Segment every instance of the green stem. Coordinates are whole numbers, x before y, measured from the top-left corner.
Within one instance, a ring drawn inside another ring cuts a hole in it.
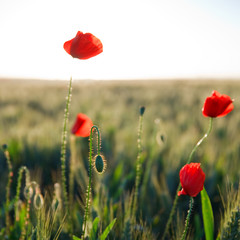
[[[141,166],[142,148],[142,141],[141,143],[142,136],[143,114],[140,114],[139,119],[138,136],[138,149],[136,166],[136,170],[135,187],[133,203],[132,216],[132,220],[136,220],[137,200],[138,200],[139,187],[141,175],[141,170],[142,164]]]
[[[70,211],[74,209],[71,208],[73,207],[74,191],[74,180],[76,164],[76,139],[74,135],[71,135],[70,140],[70,146],[71,154],[69,170],[70,170],[69,177],[69,195]]]
[[[209,123],[209,125],[207,133],[205,134],[204,135],[197,143],[190,154],[188,159],[187,164],[188,164],[190,163],[194,153],[195,153],[197,149],[201,144],[209,135],[212,129],[213,118],[210,118]]]
[[[27,200],[26,212],[25,221],[25,225],[26,239],[28,239],[28,231],[30,216],[30,208],[31,202],[30,195]],[[23,238],[24,240],[24,237]]]
[[[185,223],[185,227],[181,240],[185,240],[189,227],[189,224],[191,215],[193,208],[194,201],[193,197],[191,197],[189,206],[189,210],[187,215]]]
[[[89,213],[90,203],[91,188],[92,178],[92,153],[93,149],[92,145],[93,131],[94,129],[97,130],[98,138],[98,148],[97,150],[99,156],[100,152],[100,133],[98,127],[94,125],[95,126],[92,126],[90,133],[89,142],[90,140],[89,147],[89,184],[88,184],[86,200],[85,213],[84,217],[83,228],[82,239],[84,239],[87,225],[87,221]]]
[[[17,184],[15,200],[15,215],[18,211],[18,203],[20,199],[20,193],[21,189],[22,177],[25,170],[25,184],[26,186],[30,184],[30,176],[29,171],[26,166],[22,166],[19,170]],[[20,219],[16,219],[17,222]]]
[[[71,76],[68,88],[68,94],[66,100],[66,104],[64,116],[64,120],[62,133],[61,152],[61,170],[62,184],[64,200],[64,204],[66,213],[68,214],[69,210],[68,197],[67,192],[66,173],[66,153],[67,135],[67,125],[69,117],[69,109],[71,100],[72,92],[72,78]]]
[[[41,210],[38,209],[37,212],[37,239],[42,239],[40,238],[41,234],[41,230],[40,232],[41,224],[41,217],[40,213],[41,215]]]
[[[15,201],[15,208],[19,207],[17,205],[20,197],[21,181],[23,172],[25,171],[25,186],[30,188],[30,174],[28,169],[25,166],[20,168],[19,173],[17,187],[17,191]],[[24,240],[29,238],[27,238],[28,234],[28,222],[30,217],[29,213],[30,214],[31,195],[30,189],[26,197],[27,202],[26,209],[26,213],[24,221],[25,226],[23,228],[21,233],[20,240]]]
[[[26,214],[24,220],[24,226],[21,233],[20,240],[23,240],[28,239],[28,230],[30,215],[30,207],[31,201],[30,196],[28,196],[27,201],[26,210]]]
[[[10,197],[10,192],[12,180],[13,175],[12,166],[10,159],[10,157],[9,153],[7,149],[5,149],[4,152],[5,157],[7,161],[8,169],[8,182],[6,188],[6,234],[9,235],[10,219],[9,213]]]
[[[76,161],[76,137],[73,135],[71,135],[70,138],[70,149],[71,155],[69,163],[70,167],[69,165],[69,208],[70,212],[73,212],[74,208],[74,181],[75,177]],[[73,232],[73,218],[71,214],[69,216],[71,224],[69,224],[70,233],[71,232]]]
[[[173,206],[170,213],[165,229],[162,238],[162,240],[164,240],[168,232],[168,230],[172,221],[173,216],[174,216],[177,205],[178,199],[179,198],[178,193],[180,190],[181,186],[180,182],[179,185],[178,185],[174,201]],[[191,162],[193,155],[196,151],[197,149],[202,143],[209,135],[212,129],[213,118],[210,118],[209,121],[209,126],[207,131],[204,135],[197,143],[191,152],[188,158],[187,163],[188,165]]]

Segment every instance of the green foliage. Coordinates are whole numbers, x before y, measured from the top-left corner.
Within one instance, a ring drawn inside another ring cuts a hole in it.
[[[222,235],[221,239],[224,240],[229,240],[240,239],[240,211],[238,207],[237,211],[233,211],[231,217],[230,216],[230,221],[228,222],[226,227],[222,230]]]
[[[98,229],[99,217],[96,217],[93,222],[92,229],[90,235],[90,240],[92,240],[96,239],[97,229]]]
[[[73,236],[73,240],[82,240],[82,239],[75,236]]]
[[[226,202],[223,198],[224,212],[221,221],[221,225],[220,230],[218,235],[218,239],[225,240],[230,239],[240,239],[240,183],[236,192],[236,189],[235,191],[232,185],[228,186],[227,189],[226,194],[228,197],[228,201]]]
[[[214,220],[212,208],[211,202],[207,193],[205,189],[205,187],[201,192],[201,197],[202,211],[204,227],[205,235],[206,240],[213,240],[214,234]]]
[[[115,218],[107,227],[104,231],[100,236],[100,240],[105,240],[107,237],[109,233],[113,227],[117,219]]]
[[[99,219],[100,218],[96,217],[93,222],[92,228],[90,232],[90,236],[89,240],[97,240],[97,239],[101,240],[105,240],[109,234],[109,233],[113,227],[116,221],[116,219],[113,220],[106,228],[102,234],[98,237],[96,236],[97,234]],[[75,236],[73,236],[73,240],[80,240],[83,238],[79,238]]]

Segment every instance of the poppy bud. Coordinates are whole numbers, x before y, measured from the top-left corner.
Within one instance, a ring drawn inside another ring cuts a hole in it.
[[[33,189],[31,185],[27,185],[29,186],[25,186],[24,191],[24,197],[27,199],[32,197],[33,195]]]
[[[191,164],[186,164],[180,171],[179,176],[180,174],[180,181],[182,186],[182,190],[178,192],[178,196],[183,195],[188,195],[192,197],[196,197],[201,190],[203,190],[203,187],[205,179],[205,174],[201,168],[200,165],[200,163],[189,163]]]
[[[143,115],[145,111],[145,107],[144,106],[140,107],[140,110],[139,111],[141,116],[143,116]]]
[[[97,155],[94,160],[93,165],[94,163],[94,168],[97,173],[101,174],[105,171],[106,167],[106,161],[102,155]]]

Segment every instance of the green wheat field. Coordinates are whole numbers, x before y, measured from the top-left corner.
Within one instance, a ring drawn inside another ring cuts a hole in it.
[[[197,142],[207,131],[209,122],[207,118],[203,117],[201,109],[206,98],[215,90],[234,99],[234,110],[225,117],[214,119],[212,132],[197,150],[193,157],[192,162],[200,162],[206,176],[204,185],[212,204],[214,220],[214,239],[240,239],[240,153],[240,81],[220,80],[136,81],[127,81],[73,81],[72,100],[70,106],[67,130],[66,169],[67,187],[69,192],[69,170],[71,166],[71,155],[70,141],[72,136],[71,129],[78,113],[83,113],[90,117],[101,133],[101,154],[105,157],[107,164],[106,171],[100,175],[93,171],[92,176],[92,192],[87,232],[84,239],[136,239],[143,240],[161,239],[171,210],[179,181],[179,171],[186,162],[190,153]],[[0,151],[0,239],[57,239],[62,240],[81,239],[88,175],[89,139],[80,137],[76,138],[75,146],[76,154],[74,161],[74,195],[71,201],[69,214],[66,216],[62,208],[63,197],[60,190],[61,180],[61,139],[68,86],[68,81],[13,80],[1,79],[0,84],[0,145],[6,144],[13,170],[13,175],[9,194],[10,202],[6,209],[6,194],[9,174],[7,160],[2,147]],[[135,222],[131,221],[131,203],[133,198],[138,150],[138,132],[139,110],[141,106],[145,107],[142,130],[142,166]],[[190,196],[181,196],[166,239],[181,239],[189,204]],[[195,199],[187,239],[206,239],[204,229],[200,193]],[[25,165],[29,171],[30,181],[39,186],[43,199],[39,199],[37,204],[33,199],[33,195],[26,199],[25,174],[20,179],[21,187],[17,188],[19,171]],[[96,144],[94,140],[93,151],[96,155]],[[19,197],[16,201],[17,190]]]

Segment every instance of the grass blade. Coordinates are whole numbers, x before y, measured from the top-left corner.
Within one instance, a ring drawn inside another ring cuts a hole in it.
[[[107,227],[104,231],[100,237],[100,240],[105,240],[109,233],[113,227],[116,221],[116,217]]]
[[[82,239],[77,237],[73,235],[73,240],[82,240]]]
[[[96,239],[96,234],[99,221],[99,217],[96,217],[93,222],[93,224],[90,235],[90,239],[92,240]]]
[[[214,232],[214,221],[212,207],[209,197],[205,189],[205,188],[201,191],[201,195],[202,211],[203,219],[205,235],[206,240],[213,240]]]

